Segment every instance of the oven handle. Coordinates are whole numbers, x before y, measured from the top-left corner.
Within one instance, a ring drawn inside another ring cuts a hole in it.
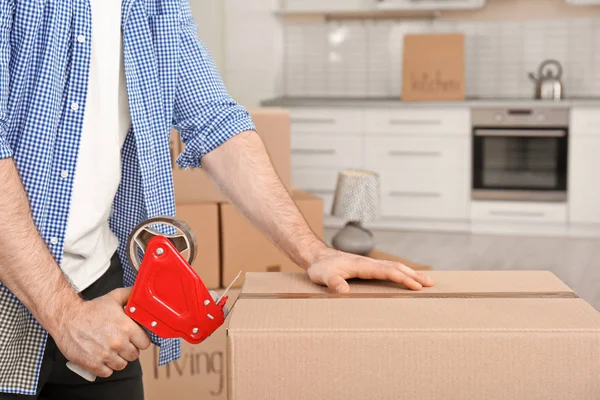
[[[567,132],[563,130],[507,130],[475,129],[475,136],[500,137],[552,137],[557,138],[566,136]]]

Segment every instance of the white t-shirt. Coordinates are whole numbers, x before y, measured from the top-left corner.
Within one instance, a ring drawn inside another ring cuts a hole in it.
[[[77,42],[92,40],[92,48],[89,81],[84,121],[65,241],[65,246],[61,268],[78,290],[82,291],[102,276],[110,266],[110,261],[118,245],[117,237],[110,230],[108,222],[113,203],[121,178],[121,150],[131,123],[125,80],[121,27],[121,10],[122,0],[91,0],[92,20],[92,38],[76,36]]]

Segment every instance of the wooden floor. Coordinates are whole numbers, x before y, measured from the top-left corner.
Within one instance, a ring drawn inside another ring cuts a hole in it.
[[[437,270],[549,270],[553,272],[567,284],[581,297],[589,302],[600,312],[600,240],[592,239],[546,238],[477,235],[449,233],[398,232],[384,231],[374,231],[378,248],[384,251],[419,262],[430,265]],[[326,230],[326,239],[330,240],[337,230]]]

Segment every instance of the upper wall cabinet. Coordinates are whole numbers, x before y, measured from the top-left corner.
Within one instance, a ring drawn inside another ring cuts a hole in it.
[[[375,8],[382,10],[400,10],[398,11],[407,10],[405,11],[414,10],[442,10],[465,9],[472,9],[484,7],[486,0],[375,0]]]
[[[281,0],[282,8],[283,12],[321,12],[325,13],[332,12],[354,12],[380,10],[407,11],[428,11],[462,9],[473,9],[483,7],[486,0]]]
[[[600,0],[566,0],[567,3],[573,5],[600,5]]]
[[[367,11],[372,9],[374,0],[282,0],[282,8],[284,12],[346,12]]]

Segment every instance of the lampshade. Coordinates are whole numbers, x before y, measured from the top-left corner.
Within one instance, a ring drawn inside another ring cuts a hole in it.
[[[380,182],[378,174],[369,171],[353,170],[347,170],[339,173],[332,209],[332,214],[347,221],[367,222],[377,219],[379,215],[380,199]]]

